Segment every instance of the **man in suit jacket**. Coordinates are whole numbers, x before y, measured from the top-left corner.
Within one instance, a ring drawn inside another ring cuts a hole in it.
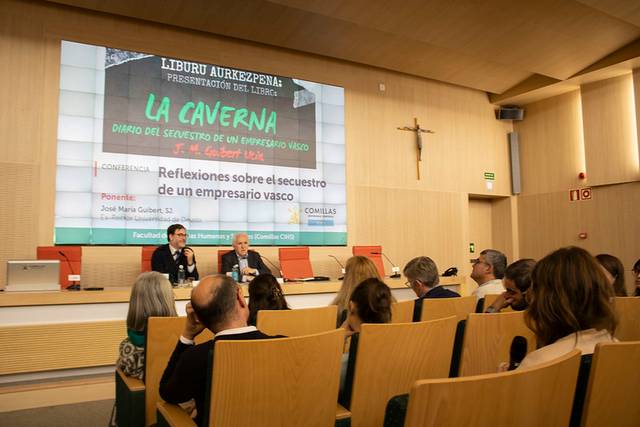
[[[407,283],[418,297],[414,306],[413,320],[419,320],[421,316],[422,306],[422,299],[429,298],[442,298],[461,297],[458,293],[445,288],[439,283],[439,275],[437,267],[434,261],[428,257],[421,256],[413,259],[404,267],[403,274],[407,279]]]
[[[179,266],[182,265],[185,272],[185,278],[192,278],[197,281],[199,276],[197,270],[195,256],[193,250],[186,246],[187,234],[185,227],[180,224],[173,224],[167,230],[167,239],[169,243],[158,247],[152,255],[151,264],[152,270],[162,273],[169,274],[169,279],[171,283],[177,283]]]
[[[259,331],[253,326],[247,326],[249,311],[242,290],[234,280],[227,276],[218,275],[204,277],[193,291],[190,302],[186,306],[187,318],[183,331],[160,381],[159,395],[166,401],[175,404],[195,399],[197,412],[196,424],[201,425],[208,420],[201,419],[207,404],[205,398],[207,391],[207,367],[216,342],[223,340],[249,340],[275,338],[282,336],[269,336]],[[194,339],[206,327],[215,334],[215,339],[195,346]]]
[[[234,265],[238,265],[242,276],[255,276],[261,274],[272,273],[264,263],[259,253],[249,249],[249,242],[248,235],[244,233],[239,233],[234,236],[232,244],[234,250],[222,256],[222,264],[221,273],[223,274],[232,271]]]

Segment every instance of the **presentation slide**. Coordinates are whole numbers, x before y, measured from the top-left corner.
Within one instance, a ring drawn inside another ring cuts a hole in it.
[[[60,90],[58,124],[55,223],[55,243],[93,245],[154,245],[166,242],[166,228],[173,223],[181,223],[187,228],[189,245],[229,245],[236,232],[247,232],[253,245],[347,245],[344,130],[344,89],[339,87],[265,73],[117,49],[63,41],[61,47]]]

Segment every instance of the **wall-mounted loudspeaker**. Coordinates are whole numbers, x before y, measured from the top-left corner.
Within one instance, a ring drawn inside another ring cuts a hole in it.
[[[517,132],[509,132],[508,135],[510,158],[511,168],[511,172],[512,194],[517,195],[521,193],[521,180],[520,173],[519,150],[519,140]]]
[[[496,112],[496,118],[499,120],[523,120],[524,116],[524,109],[516,106],[505,106],[499,108]]]

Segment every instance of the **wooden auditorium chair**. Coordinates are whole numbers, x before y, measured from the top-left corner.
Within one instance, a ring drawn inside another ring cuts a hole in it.
[[[426,298],[416,301],[416,308],[419,309],[414,311],[414,316],[413,321],[425,321],[438,319],[455,315],[458,321],[467,319],[467,315],[474,312],[477,300],[476,296],[468,296],[464,297],[442,298]]]
[[[416,380],[426,378],[444,378],[448,376],[457,319],[453,317],[426,322],[392,324],[363,324],[360,333],[352,336],[346,380],[339,403],[350,411],[350,425],[354,427],[382,425],[384,418],[387,401],[393,396],[408,392]],[[336,425],[347,425],[343,420]]]
[[[640,340],[640,298],[636,297],[616,297],[614,300],[614,304],[615,310],[618,316],[619,323],[616,329],[615,336],[621,341],[635,341]]]
[[[61,289],[65,289],[73,285],[77,285],[79,288],[79,282],[71,281],[69,279],[69,275],[81,275],[82,255],[82,246],[37,246],[37,260],[60,260],[59,277],[59,281]]]
[[[279,260],[282,273],[282,277],[286,280],[293,281],[303,279],[313,278],[314,275],[309,256],[309,247],[293,247],[289,248],[279,248]]]
[[[141,249],[141,273],[151,271],[152,269],[151,262],[152,256],[157,247],[155,246],[143,246]]]
[[[145,378],[144,382],[134,378],[128,377],[120,370],[116,369],[116,413],[118,427],[131,426],[148,426],[156,424],[156,403],[159,399],[159,382],[173,351],[184,328],[186,317],[150,317],[147,321],[147,329],[145,349]],[[197,343],[205,342],[213,338],[213,334],[206,328],[196,339]]]
[[[209,407],[205,409],[205,425],[222,427],[237,426],[330,426],[334,424],[336,413],[340,366],[345,331],[337,329],[331,331],[307,336],[262,340],[234,341],[230,340],[217,342],[214,349],[213,366]],[[177,406],[160,401],[157,405],[159,426],[195,426],[194,422]]]
[[[355,256],[364,256],[370,259],[375,265],[380,275],[383,279],[385,276],[384,264],[382,258],[382,246],[352,246],[352,254]]]
[[[404,323],[413,322],[414,300],[407,300],[405,301],[395,302],[391,304],[391,311],[392,315],[391,322],[394,323]]]
[[[606,426],[611,427],[640,426],[640,405],[638,401],[638,384],[640,384],[640,370],[637,365],[640,360],[640,340],[631,342],[607,343],[598,343],[593,356],[587,389],[582,414],[582,419],[574,424],[586,427],[595,427]]]
[[[568,354],[540,366],[507,372],[457,378],[417,381],[411,390],[406,418],[405,427],[443,427],[464,426],[485,427],[508,426],[531,427],[537,426],[554,427],[566,427],[569,422],[574,392],[580,361],[580,350],[574,350]]]
[[[257,316],[257,329],[269,335],[283,335],[288,337],[308,335],[336,329],[337,306],[331,305],[323,307],[305,308],[289,310],[259,310]]]
[[[498,370],[500,363],[509,361],[509,356],[511,344],[515,336],[522,336],[527,339],[527,351],[529,352],[535,349],[536,341],[534,333],[524,323],[524,312],[520,311],[502,313],[484,314],[473,313],[469,314],[467,320],[463,322],[464,328],[460,350],[459,368],[457,372],[458,376],[464,376],[494,373]],[[452,376],[456,376],[456,372],[452,372]]]

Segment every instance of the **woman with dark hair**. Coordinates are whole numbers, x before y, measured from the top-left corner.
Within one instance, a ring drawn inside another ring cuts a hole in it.
[[[361,323],[389,323],[391,320],[391,304],[393,300],[389,287],[383,282],[376,278],[371,278],[363,281],[354,289],[351,295],[348,307],[348,315],[346,320],[344,321],[343,326],[347,331],[347,336],[360,331]]]
[[[337,321],[336,326],[340,327],[348,315],[348,307],[352,292],[363,281],[370,278],[382,279],[374,263],[369,258],[362,256],[353,256],[347,260],[345,267],[345,275],[340,288],[331,304],[337,306]]]
[[[248,286],[249,298],[249,313],[248,325],[256,326],[257,316],[259,310],[284,310],[289,309],[281,288],[275,277],[270,274],[261,274],[250,282]]]
[[[635,281],[635,289],[634,296],[640,296],[640,259],[638,259],[634,265],[634,266],[632,270],[634,275]]]
[[[607,254],[600,254],[595,256],[600,265],[610,274],[615,296],[627,297],[627,292],[625,284],[624,269],[622,262],[617,257]]]
[[[538,262],[532,271],[532,284],[528,294],[530,300],[529,307],[525,314],[525,320],[530,329],[535,333],[540,348],[528,354],[522,362],[520,368],[534,366],[551,360],[567,353],[576,348],[584,354],[593,354],[596,343],[616,341],[613,337],[617,323],[616,317],[612,303],[613,291],[602,269],[594,258],[586,250],[576,247],[566,247],[555,251]]]

